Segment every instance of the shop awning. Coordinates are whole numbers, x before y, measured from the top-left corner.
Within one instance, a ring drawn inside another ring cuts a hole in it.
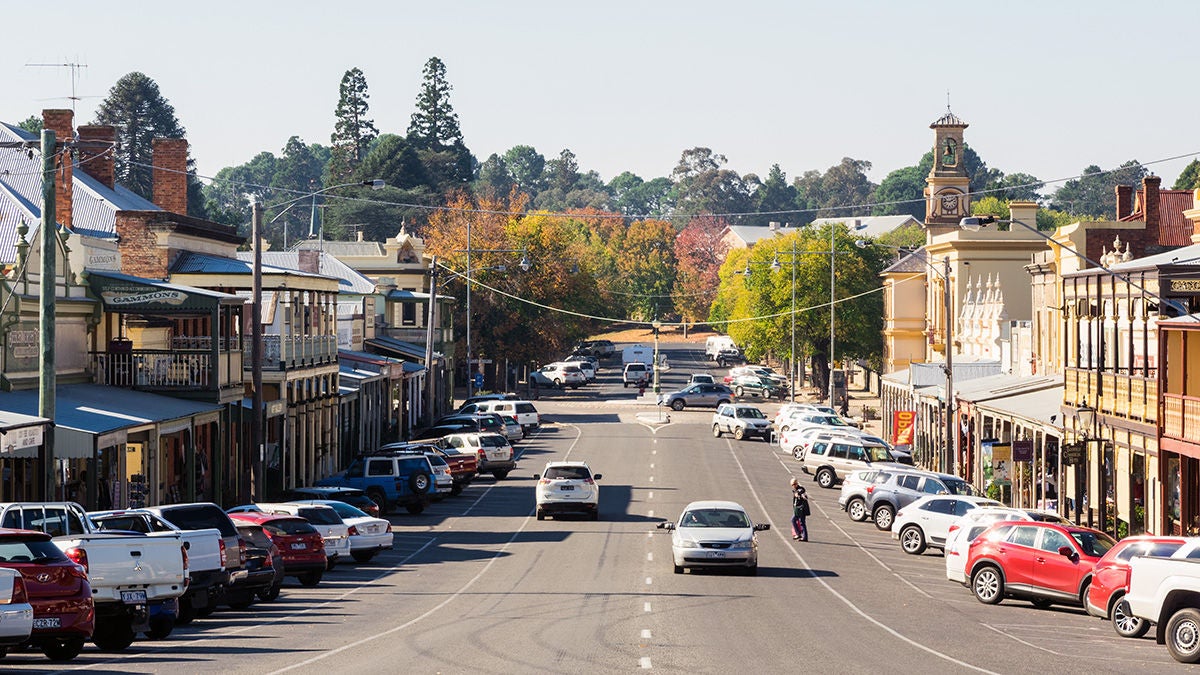
[[[124,444],[129,431],[140,427],[161,426],[168,433],[190,426],[195,417],[221,411],[218,405],[163,396],[117,387],[85,384],[59,386],[55,391],[55,457],[60,458],[91,458],[95,449]],[[39,400],[38,389],[0,393],[0,412],[36,416]]]
[[[122,274],[110,271],[90,270],[87,274],[87,280],[93,292],[101,301],[107,310],[119,312],[182,313],[212,312],[220,305],[241,306],[245,301],[235,295]]]
[[[1049,417],[1057,414],[1063,402],[1065,387],[1061,384],[1051,388],[993,399],[979,403],[975,406],[977,410],[1000,416],[1018,418],[1040,425],[1053,424]]]
[[[36,458],[38,454],[38,448],[42,445],[45,428],[51,424],[50,420],[40,417],[11,412],[0,412],[0,458]]]

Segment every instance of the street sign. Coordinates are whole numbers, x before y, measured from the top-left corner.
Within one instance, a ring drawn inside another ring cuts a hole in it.
[[[494,360],[490,359],[472,359],[467,363],[472,364],[492,364]]]
[[[473,380],[475,388],[477,389],[481,388],[484,384],[484,376],[481,372],[476,372],[473,376]]]
[[[1034,455],[1033,440],[1017,440],[1012,443],[1013,462],[1032,462]]]
[[[1085,451],[1084,443],[1076,442],[1074,443],[1066,443],[1062,445],[1063,461],[1063,465],[1072,465],[1084,463]]]

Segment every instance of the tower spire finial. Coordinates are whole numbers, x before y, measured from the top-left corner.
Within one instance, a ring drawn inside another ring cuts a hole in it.
[[[951,110],[950,101],[950,90],[947,90],[947,110],[948,114]]]

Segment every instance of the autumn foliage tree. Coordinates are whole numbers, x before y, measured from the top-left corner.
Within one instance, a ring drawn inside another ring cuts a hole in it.
[[[729,225],[722,219],[711,216],[701,216],[692,219],[676,237],[674,247],[677,266],[675,305],[685,325],[699,323],[707,319],[719,285],[719,270],[726,257],[729,247],[723,239]]]

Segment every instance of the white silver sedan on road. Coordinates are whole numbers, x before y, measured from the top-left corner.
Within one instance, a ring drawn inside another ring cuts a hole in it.
[[[334,510],[347,526],[350,554],[357,563],[368,563],[378,552],[393,549],[394,535],[389,520],[373,517],[354,506],[335,500],[307,500],[295,502],[302,504],[312,504],[328,506]]]
[[[740,568],[752,576],[757,574],[758,556],[757,532],[770,529],[770,524],[753,524],[741,505],[728,501],[695,501],[686,506],[678,522],[662,522],[658,527],[672,532],[672,553],[675,574],[682,574],[685,568],[711,567]]]

